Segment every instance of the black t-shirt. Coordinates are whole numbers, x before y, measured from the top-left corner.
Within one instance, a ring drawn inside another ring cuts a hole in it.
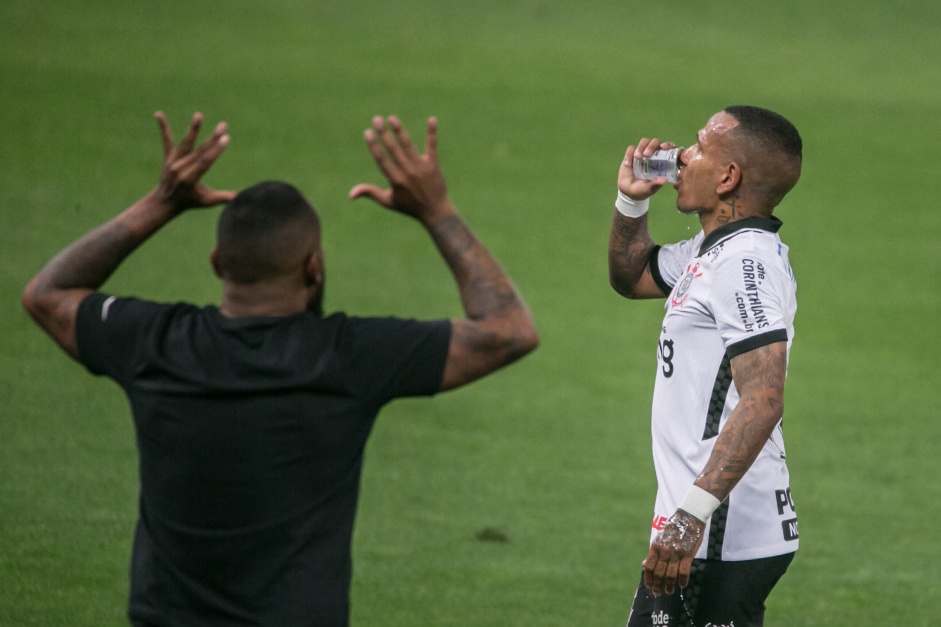
[[[350,546],[365,442],[381,406],[397,397],[435,394],[440,384],[450,336],[449,321],[426,322],[389,318],[358,318],[337,314],[321,319],[307,312],[287,317],[227,319],[214,307],[156,303],[93,293],[81,303],[76,321],[80,360],[92,373],[113,378],[127,393],[133,414],[140,460],[140,504],[132,558],[129,618],[140,625],[347,625],[349,612]]]

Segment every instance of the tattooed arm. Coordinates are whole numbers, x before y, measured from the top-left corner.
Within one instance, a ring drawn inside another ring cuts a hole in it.
[[[626,298],[635,299],[663,298],[666,296],[653,279],[648,264],[655,245],[648,231],[646,215],[635,218],[627,217],[615,210],[612,220],[608,249],[609,282],[613,289]]]
[[[649,234],[646,214],[633,218],[615,210],[612,220],[608,246],[609,282],[613,289],[626,298],[635,299],[664,298],[665,294],[653,279],[648,263],[656,245]],[[642,156],[650,157],[656,149],[669,149],[675,146],[671,143],[662,143],[657,139],[644,138],[635,146],[629,146],[619,168],[617,190],[635,201],[643,201],[657,192],[667,180],[663,178],[652,181],[635,178],[633,172],[633,160]]]
[[[394,116],[385,120],[378,116],[373,119],[373,127],[365,132],[365,138],[371,154],[391,186],[388,190],[363,183],[350,190],[350,198],[367,197],[384,206],[419,220],[428,231],[457,282],[466,317],[452,320],[452,334],[440,390],[452,389],[471,382],[522,357],[537,347],[538,338],[530,312],[509,278],[460,217],[447,195],[445,180],[437,160],[437,120],[429,118],[424,155],[418,152],[399,120]]]
[[[732,377],[741,398],[719,435],[707,464],[695,484],[721,501],[725,499],[751,466],[783,416],[783,398],[787,356],[787,342],[782,341],[770,344],[731,358]],[[671,595],[677,582],[682,588],[688,584],[691,563],[703,539],[705,523],[679,508],[654,541],[644,562],[645,584],[656,594],[663,592]]]
[[[752,464],[783,416],[783,401],[787,356],[787,343],[781,340],[731,358],[732,377],[740,397],[739,402],[731,413],[724,428],[718,437],[711,456],[704,470],[695,483],[720,500],[724,500]]]
[[[74,358],[78,358],[75,326],[78,306],[85,297],[101,286],[127,256],[165,224],[187,208],[211,206],[228,201],[234,194],[227,191],[216,191],[200,183],[200,179],[220,155],[229,141],[225,123],[220,123],[207,141],[194,150],[194,144],[203,119],[199,113],[194,116],[186,136],[179,145],[175,145],[170,128],[163,112],[156,114],[163,140],[164,162],[158,186],[119,215],[85,235],[55,256],[27,285],[22,296],[22,302],[27,311],[64,351]]]
[[[468,383],[518,359],[536,348],[538,339],[531,314],[509,278],[458,215],[449,215],[428,226],[435,243],[454,276],[460,292],[465,318],[452,320],[452,335],[441,387],[444,391]]]

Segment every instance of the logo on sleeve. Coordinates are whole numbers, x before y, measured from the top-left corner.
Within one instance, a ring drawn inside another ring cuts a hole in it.
[[[699,262],[687,265],[686,274],[682,280],[675,289],[671,298],[671,305],[674,307],[681,307],[685,302],[688,297],[691,285],[694,279],[702,276]]]

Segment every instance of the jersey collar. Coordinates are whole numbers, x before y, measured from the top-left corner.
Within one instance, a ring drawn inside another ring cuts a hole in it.
[[[742,219],[729,223],[717,228],[704,238],[699,251],[700,256],[706,251],[714,246],[720,241],[743,230],[761,230],[773,233],[777,233],[783,224],[781,220],[774,216],[768,218],[754,217]]]

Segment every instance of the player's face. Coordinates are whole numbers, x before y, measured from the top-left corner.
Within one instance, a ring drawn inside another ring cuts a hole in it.
[[[697,143],[683,151],[680,158],[682,168],[677,185],[677,207],[680,212],[688,214],[712,212],[719,200],[717,190],[727,158],[724,143],[726,133],[738,124],[737,120],[722,111],[711,117],[704,128],[697,133]]]

